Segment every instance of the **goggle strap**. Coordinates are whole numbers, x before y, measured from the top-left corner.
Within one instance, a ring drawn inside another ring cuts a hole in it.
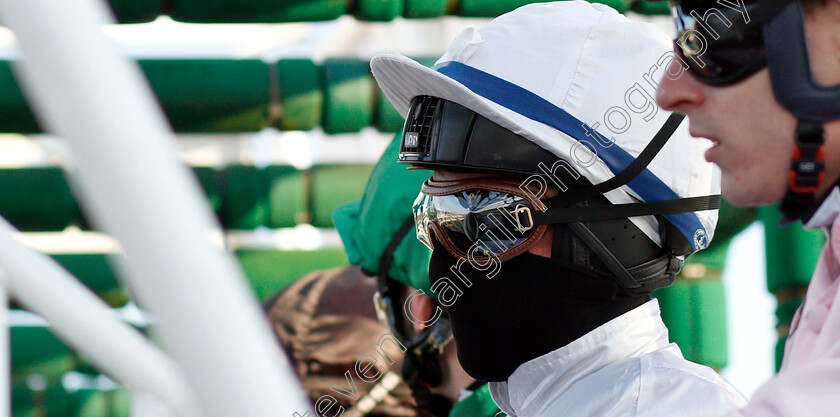
[[[719,209],[721,201],[721,195],[713,195],[665,200],[650,202],[633,203],[587,207],[570,207],[544,211],[536,211],[531,214],[535,225],[607,220],[652,215],[665,215]]]
[[[673,112],[638,157],[623,170],[608,180],[590,187],[569,190],[556,196],[543,200],[544,204],[549,208],[558,208],[600,195],[624,185],[641,174],[671,137],[682,122],[686,116]]]

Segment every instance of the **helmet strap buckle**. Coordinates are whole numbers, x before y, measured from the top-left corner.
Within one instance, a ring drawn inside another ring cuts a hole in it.
[[[814,195],[824,183],[824,131],[821,123],[807,120],[799,119],[795,135],[795,146],[792,156],[788,184],[788,190],[783,199],[780,209],[784,215],[783,224],[794,220],[803,218],[812,208],[815,202]]]

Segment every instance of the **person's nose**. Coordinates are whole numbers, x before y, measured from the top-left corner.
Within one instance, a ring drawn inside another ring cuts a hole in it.
[[[705,98],[703,92],[704,86],[693,77],[687,70],[687,66],[678,58],[675,55],[659,83],[661,94],[657,95],[657,104],[662,108],[666,110],[686,113],[693,107],[700,105]]]

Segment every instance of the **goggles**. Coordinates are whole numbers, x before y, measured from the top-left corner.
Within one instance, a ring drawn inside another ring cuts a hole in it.
[[[709,2],[695,1],[684,1],[672,6],[672,14],[675,21],[677,36],[674,42],[674,52],[688,67],[688,71],[701,82],[711,85],[725,85],[737,83],[749,77],[766,66],[766,62],[763,26],[788,4],[792,0],[763,0],[760,7],[757,2],[748,3],[743,8],[737,9],[712,3],[715,7],[708,7]],[[708,6],[700,7],[700,3]]]
[[[544,210],[545,206],[522,191],[519,183],[496,179],[476,179],[455,181],[437,181],[432,179],[425,181],[413,207],[417,238],[432,251],[438,241],[451,255],[484,264],[494,257],[503,262],[531,248],[545,233],[546,225],[536,225],[532,214],[538,210]]]

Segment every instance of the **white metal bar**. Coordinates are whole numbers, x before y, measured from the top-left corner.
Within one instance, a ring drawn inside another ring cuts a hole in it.
[[[10,336],[8,322],[8,296],[7,287],[8,273],[7,269],[3,267],[3,263],[0,261],[0,417],[9,417],[11,410],[11,378],[6,376],[10,375],[10,366],[11,362],[10,351]]]
[[[49,322],[53,331],[70,346],[90,358],[93,363],[124,385],[153,394],[176,410],[181,417],[198,416],[200,412],[197,402],[177,364],[157,347],[152,344],[134,328],[120,320],[111,309],[52,259],[23,245],[15,240],[12,234],[16,230],[0,216],[0,261],[9,293],[20,303]]]
[[[118,238],[127,255],[125,273],[140,304],[155,315],[163,342],[186,373],[208,417],[302,415],[311,409],[272,335],[269,327],[234,258],[210,241],[220,233],[198,185],[178,159],[175,140],[138,67],[118,55],[115,47],[101,34],[101,25],[109,21],[106,6],[100,1],[1,0],[0,17],[16,34],[25,59],[22,72],[25,90],[42,122],[52,131],[67,139],[77,162],[70,184],[83,193],[85,210],[92,215],[94,225]]]
[[[161,402],[159,398],[144,391],[136,389],[131,389],[131,404],[130,417],[176,417],[176,414],[172,414],[172,409],[168,407],[165,403]]]

